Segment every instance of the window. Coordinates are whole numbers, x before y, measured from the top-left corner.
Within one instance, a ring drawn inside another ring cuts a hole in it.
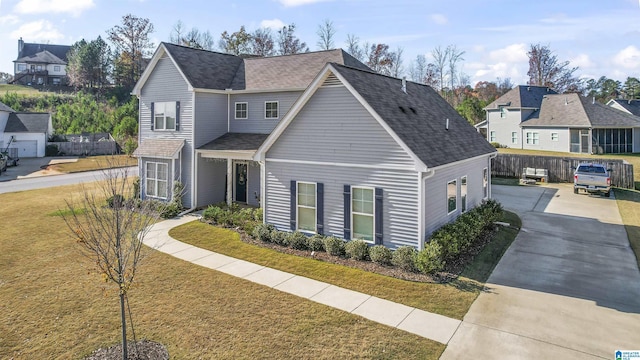
[[[373,242],[374,240],[374,189],[370,188],[352,187],[351,191],[352,201],[351,207],[352,225],[353,230],[352,235],[352,239],[360,239]]]
[[[23,64],[17,64],[17,69],[19,72],[24,71],[28,68],[27,67],[26,64],[22,63]]]
[[[247,119],[248,117],[248,103],[246,102],[236,102],[235,105],[235,119]]]
[[[483,171],[483,198],[486,199],[488,198],[488,168],[484,168]]]
[[[59,72],[61,71],[61,67],[59,66],[54,66],[54,72]]]
[[[164,163],[148,162],[146,164],[146,181],[145,192],[147,196],[152,197],[167,199],[168,197],[168,189],[167,185],[168,181],[168,165]]]
[[[512,132],[511,135],[511,143],[513,144],[517,144],[517,132]]]
[[[447,212],[450,214],[456,211],[457,207],[457,180],[452,180],[447,183]]]
[[[309,183],[297,182],[297,230],[303,231],[316,232],[316,183]]]
[[[463,176],[461,179],[461,210],[463,213],[466,212],[467,208],[467,176]]]
[[[154,120],[155,130],[176,130],[176,102],[156,102],[154,105]]]
[[[42,71],[43,69],[42,65],[37,65],[37,71]]]
[[[61,79],[59,78],[52,78],[52,84],[55,85],[60,85],[61,83]]]
[[[500,117],[502,118],[506,118],[507,116],[507,109],[505,107],[501,106],[500,108],[499,106],[500,112]]]
[[[558,141],[559,139],[559,134],[556,132],[552,132],[551,135],[551,140],[554,141]]]
[[[490,142],[495,142],[496,140],[496,132],[494,131],[490,131]]]
[[[278,102],[276,101],[269,101],[265,102],[265,119],[276,119],[279,117],[278,114]]]
[[[527,132],[526,135],[526,143],[529,145],[539,145],[539,133],[535,132]]]

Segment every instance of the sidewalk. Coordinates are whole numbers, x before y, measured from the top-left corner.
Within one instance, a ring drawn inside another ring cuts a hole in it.
[[[459,326],[461,321],[389,301],[366,294],[339,287],[326,283],[284,272],[216,253],[177,241],[168,235],[168,231],[172,228],[199,219],[191,214],[180,218],[163,221],[152,226],[144,241],[145,245],[183,260],[266,286],[360,316],[373,321],[400,329],[444,344],[448,343]]]

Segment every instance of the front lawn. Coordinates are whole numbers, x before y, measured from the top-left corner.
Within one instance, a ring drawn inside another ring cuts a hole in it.
[[[198,266],[148,249],[150,254],[139,269],[130,297],[137,336],[165,344],[172,359],[342,359],[351,358],[374,359],[437,359],[444,349],[444,345],[291,295]],[[120,330],[118,300],[112,285],[103,283],[89,260],[81,256],[62,219],[56,212],[65,207],[64,199],[80,195],[78,185],[4,194],[0,194],[0,203],[12,205],[0,207],[1,228],[0,241],[0,359],[80,359],[99,347],[108,347],[119,342]]]
[[[64,173],[71,173],[107,169],[113,167],[118,167],[137,166],[137,159],[126,155],[103,155],[99,156],[80,157],[76,162],[68,162],[51,165],[47,168]]]

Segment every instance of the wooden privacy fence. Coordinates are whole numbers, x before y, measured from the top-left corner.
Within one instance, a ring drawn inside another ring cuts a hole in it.
[[[549,179],[550,182],[573,182],[574,169],[582,162],[588,162],[605,164],[611,171],[611,180],[612,186],[631,189],[634,189],[634,182],[633,165],[623,160],[618,159],[584,158],[528,155],[512,154],[505,154],[499,153],[496,158],[492,159],[492,175],[504,177],[521,177],[523,168],[531,168],[548,169]]]
[[[117,154],[118,151],[116,142],[111,140],[105,141],[75,142],[49,142],[48,145],[57,145],[59,153],[66,155],[76,156],[99,155],[110,155]]]

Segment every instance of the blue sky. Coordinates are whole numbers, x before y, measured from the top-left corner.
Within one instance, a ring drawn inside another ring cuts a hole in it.
[[[194,27],[211,32],[217,40],[223,31],[235,32],[243,24],[250,32],[259,27],[276,27],[292,23],[297,25],[297,35],[313,50],[317,50],[317,26],[328,18],[337,30],[335,37],[337,47],[344,47],[347,34],[357,35],[362,42],[389,44],[392,49],[402,47],[405,70],[418,54],[428,55],[434,47],[453,44],[464,51],[462,69],[473,85],[478,81],[510,77],[514,83],[525,83],[528,61],[526,54],[529,44],[540,43],[551,47],[561,60],[567,60],[580,68],[577,74],[585,78],[610,77],[622,81],[628,76],[640,77],[640,0],[543,0],[531,1],[509,0],[393,0],[389,1],[335,0],[196,1],[126,0],[0,0],[0,71],[13,73],[13,62],[17,55],[17,41],[20,36],[27,42],[47,42],[55,44],[71,44],[83,38],[88,40],[106,36],[106,30],[119,23],[123,15],[129,13],[150,19],[155,28],[152,38],[155,44],[168,40],[171,29],[179,19],[189,28]]]

